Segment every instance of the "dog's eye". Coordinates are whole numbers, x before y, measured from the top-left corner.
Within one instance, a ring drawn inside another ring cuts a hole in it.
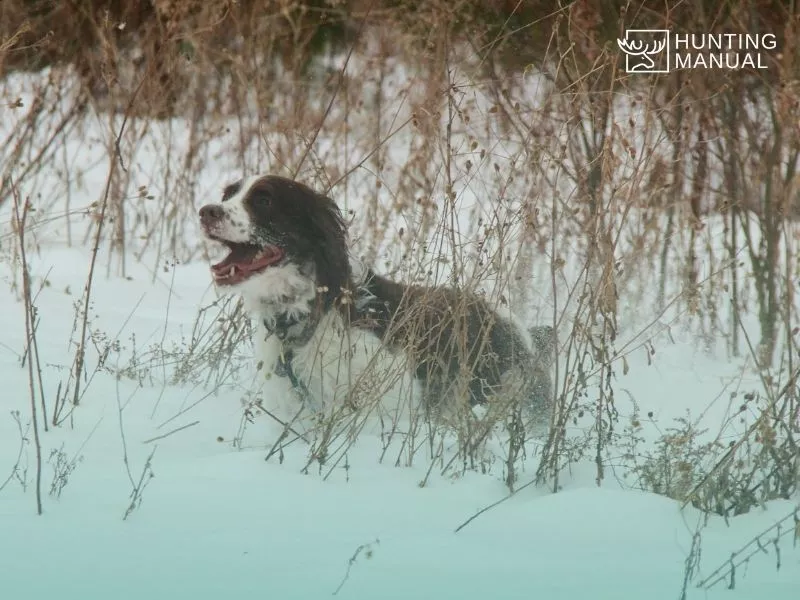
[[[228,200],[239,192],[241,188],[241,181],[233,184],[226,186],[223,191],[222,202],[224,202]]]

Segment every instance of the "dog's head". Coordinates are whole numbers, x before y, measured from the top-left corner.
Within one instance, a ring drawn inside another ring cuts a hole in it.
[[[207,204],[200,209],[199,214],[203,230],[208,237],[225,245],[229,252],[223,260],[210,268],[216,285],[231,287],[240,286],[275,269],[293,266],[312,277],[326,299],[331,300],[337,296],[342,288],[349,285],[350,273],[346,242],[346,228],[339,209],[331,199],[298,182],[277,176],[258,176],[239,181],[226,187],[219,203]]]

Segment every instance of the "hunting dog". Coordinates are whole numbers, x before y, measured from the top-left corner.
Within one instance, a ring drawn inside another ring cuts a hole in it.
[[[267,371],[289,380],[301,404],[315,412],[335,406],[355,405],[353,389],[360,389],[364,397],[385,394],[380,385],[389,381],[395,365],[410,377],[419,396],[418,405],[429,415],[454,414],[478,405],[523,411],[532,421],[549,422],[551,386],[550,369],[556,343],[552,327],[523,328],[494,309],[482,296],[447,287],[410,285],[390,280],[369,269],[356,276],[349,256],[346,225],[335,201],[296,181],[269,174],[243,179],[226,187],[219,202],[205,205],[198,212],[205,236],[227,247],[227,257],[210,267],[215,284],[240,295],[257,328],[258,359]],[[364,372],[379,373],[369,388]]]

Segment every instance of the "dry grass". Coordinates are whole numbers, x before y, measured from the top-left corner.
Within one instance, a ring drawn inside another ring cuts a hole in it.
[[[726,464],[768,465],[760,499],[787,495],[796,489],[798,408],[797,365],[796,239],[798,160],[797,16],[783,3],[725,3],[681,4],[665,13],[661,3],[631,4],[576,2],[550,13],[542,3],[412,2],[161,2],[44,4],[12,0],[2,4],[0,42],[4,118],[0,133],[0,207],[13,199],[11,181],[19,182],[36,209],[26,221],[26,241],[33,246],[58,236],[71,244],[92,244],[99,255],[81,300],[88,307],[93,276],[124,274],[130,261],[148,261],[155,274],[166,259],[197,260],[208,254],[195,227],[195,208],[222,185],[210,173],[232,178],[262,170],[296,176],[333,195],[350,214],[355,251],[382,272],[410,282],[451,285],[483,295],[493,308],[514,308],[531,324],[551,324],[560,334],[552,428],[538,460],[538,480],[557,490],[563,472],[580,459],[593,459],[598,485],[606,476],[610,449],[622,436],[615,375],[626,370],[632,353],[652,353],[664,335],[681,326],[703,341],[724,336],[731,357],[752,353],[764,376],[761,402],[753,402],[754,424],[718,458]],[[660,76],[626,75],[614,41],[626,28],[663,25],[687,31],[771,31],[778,35],[780,52],[769,56],[769,71],[734,73],[682,71]],[[384,422],[385,459],[397,441],[395,464],[412,464],[420,451],[434,470],[501,469],[512,486],[529,447],[508,412],[494,422],[465,421],[459,429],[454,453],[445,433],[421,420]],[[125,372],[141,380],[152,365],[174,365],[174,382],[203,376],[211,387],[231,379],[234,352],[248,342],[249,328],[235,304],[221,302],[202,311],[186,348],[149,348]],[[328,474],[341,463],[363,427],[377,388],[367,381],[353,386],[356,410],[322,425],[309,445],[309,464],[319,463]],[[81,396],[76,383],[92,369],[85,364],[88,310],[77,314],[79,341],[74,367],[49,414],[69,415]],[[722,466],[689,481],[697,488],[680,499],[700,498]],[[76,206],[71,195],[80,186],[97,196],[92,204]],[[272,448],[276,454],[298,438],[286,422],[286,435]],[[635,303],[656,304],[656,315],[638,319]],[[485,451],[490,432],[500,438],[501,457]],[[104,188],[94,179],[96,163],[108,177]],[[752,314],[758,321],[757,332],[742,325]],[[242,422],[259,414],[257,397]],[[26,70],[40,70],[36,77],[19,78]],[[768,479],[781,472],[781,486]]]

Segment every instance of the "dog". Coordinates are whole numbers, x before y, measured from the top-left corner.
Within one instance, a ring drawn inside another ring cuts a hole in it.
[[[272,174],[247,178],[225,187],[220,203],[206,204],[198,213],[206,237],[227,247],[227,257],[210,267],[215,285],[240,295],[256,325],[259,362],[270,373],[289,381],[301,405],[315,412],[343,406],[358,408],[354,391],[369,399],[389,393],[388,388],[403,388],[403,375],[410,375],[425,415],[459,414],[477,405],[523,410],[540,423],[548,422],[551,387],[549,372],[556,340],[551,327],[524,329],[491,307],[483,297],[447,287],[408,285],[380,276],[369,267],[356,277],[348,250],[346,222],[334,201],[299,182]],[[372,378],[363,376],[372,369]]]

